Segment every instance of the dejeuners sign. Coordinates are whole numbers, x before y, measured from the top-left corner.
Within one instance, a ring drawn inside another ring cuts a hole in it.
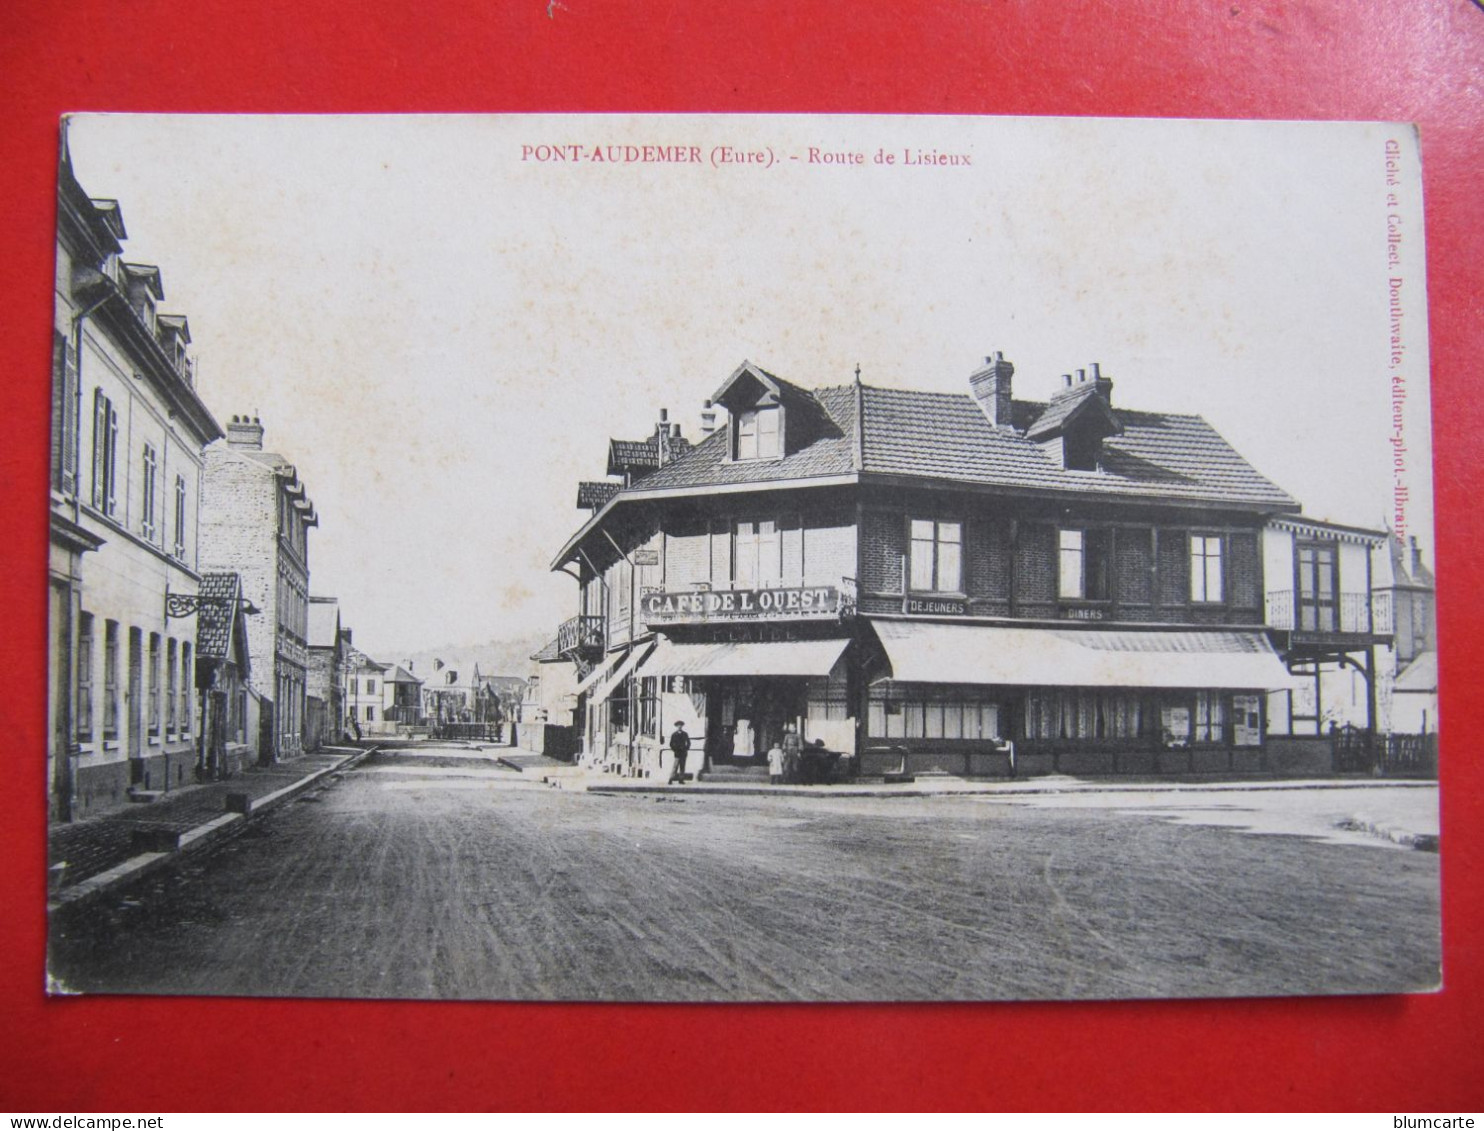
[[[640,606],[646,622],[698,622],[745,619],[827,619],[836,616],[840,606],[839,590],[832,586],[715,591],[651,592],[641,595]]]

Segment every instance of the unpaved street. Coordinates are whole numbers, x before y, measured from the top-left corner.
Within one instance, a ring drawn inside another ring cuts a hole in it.
[[[595,795],[551,789],[498,764],[492,754],[447,749],[376,755],[319,790],[254,823],[237,839],[53,924],[52,976],[72,991],[508,999],[793,1000],[967,999],[1370,992],[1429,987],[1438,979],[1436,854],[1239,831],[1113,807],[1014,803],[971,797],[888,798]]]

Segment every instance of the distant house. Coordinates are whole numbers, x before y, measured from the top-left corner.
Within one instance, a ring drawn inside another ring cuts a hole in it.
[[[369,733],[382,733],[384,729],[385,694],[383,684],[387,666],[372,659],[349,643],[347,638],[347,652],[344,662],[345,709],[347,729],[356,737]]]
[[[336,741],[345,727],[343,672],[344,655],[343,632],[337,598],[312,595],[309,599],[307,640],[308,662],[306,673],[306,749],[315,749],[324,743]]]
[[[423,724],[422,693],[424,682],[412,673],[410,660],[404,664],[390,664],[383,676],[383,716],[388,725],[419,726]]]
[[[532,656],[533,668],[523,690],[516,727],[518,744],[527,750],[569,760],[577,750],[578,669],[560,652],[558,640],[554,638]]]

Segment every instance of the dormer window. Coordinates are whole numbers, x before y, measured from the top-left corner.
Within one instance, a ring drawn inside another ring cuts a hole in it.
[[[711,398],[712,402],[726,409],[730,416],[727,458],[732,461],[746,461],[780,459],[791,453],[801,442],[800,430],[808,418],[805,405],[812,402],[810,396],[749,362],[744,362]]]
[[[782,414],[777,406],[762,406],[739,413],[737,418],[735,459],[744,460],[776,458],[782,455],[780,418]]]

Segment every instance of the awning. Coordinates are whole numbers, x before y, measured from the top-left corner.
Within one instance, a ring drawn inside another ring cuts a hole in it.
[[[574,694],[579,695],[589,691],[594,685],[603,680],[624,657],[625,653],[621,652],[615,652],[606,657],[591,670],[578,684]]]
[[[1269,690],[1293,687],[1297,683],[1262,633],[1237,631],[1145,632],[955,625],[878,620],[871,622],[890,659],[892,680],[903,682],[1029,686],[1107,686],[1111,687]]]
[[[704,644],[677,644],[664,639],[641,674],[648,676],[827,676],[836,664],[848,643],[849,639],[834,639],[764,642],[728,642]]]
[[[607,699],[614,689],[626,679],[653,649],[652,642],[646,642],[631,649],[612,672],[591,694],[591,702],[600,702]]]

